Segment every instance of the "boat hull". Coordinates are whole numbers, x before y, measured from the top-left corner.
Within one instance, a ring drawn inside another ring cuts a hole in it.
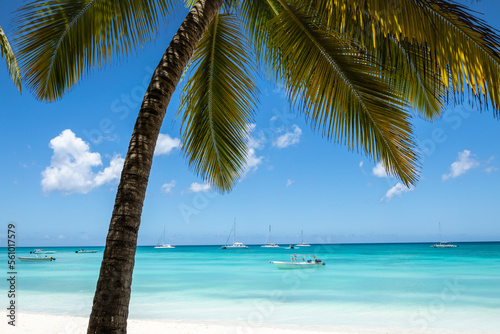
[[[160,246],[156,246],[153,248],[158,249],[171,249],[175,248],[175,246],[169,245],[164,245]]]
[[[51,257],[44,258],[26,257],[18,257],[19,260],[23,262],[34,262],[53,261],[56,259]]]
[[[270,263],[272,263],[279,269],[308,269],[317,268],[321,268],[326,265],[325,264],[324,262],[288,262],[274,261],[270,261]]]

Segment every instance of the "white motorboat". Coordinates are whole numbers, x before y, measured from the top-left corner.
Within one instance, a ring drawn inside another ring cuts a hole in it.
[[[77,253],[96,253],[99,251],[95,250],[90,250],[80,249],[74,252]]]
[[[225,249],[248,249],[248,246],[244,245],[244,244],[239,242],[235,242],[236,228],[236,219],[235,219],[232,230],[231,231],[226,241],[226,245],[225,245],[220,248]],[[228,245],[229,237],[230,239],[231,233],[233,236],[233,243],[232,245]]]
[[[57,251],[47,251],[43,249],[35,249],[32,251],[30,251],[30,254],[52,254],[56,252]]]
[[[458,245],[451,244],[450,242],[445,242],[440,240],[442,240],[441,233],[441,226],[439,222],[439,232],[440,242],[435,244],[430,247],[435,248],[458,248]]]
[[[19,260],[23,262],[32,262],[51,261],[55,261],[56,259],[51,256],[47,256],[43,257],[38,256],[38,254],[34,254],[37,256],[33,257],[18,257]]]
[[[303,230],[301,230],[301,244],[294,245],[297,247],[309,247],[312,245],[303,242]]]
[[[312,259],[310,255],[299,255],[295,254],[291,257],[291,261],[287,262],[281,261],[268,261],[273,264],[279,269],[303,269],[320,268],[326,265],[325,263],[316,257],[316,254]]]
[[[271,225],[269,225],[269,230],[268,235],[266,241],[266,243],[260,247],[267,248],[279,248],[280,246],[271,242]]]
[[[166,242],[166,236],[165,227],[164,230],[159,239],[156,246],[153,248],[158,249],[171,249],[176,247],[167,243]]]

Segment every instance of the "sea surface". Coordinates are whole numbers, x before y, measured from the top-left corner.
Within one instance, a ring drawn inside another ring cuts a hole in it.
[[[129,317],[197,321],[242,322],[252,329],[262,325],[358,326],[381,327],[468,329],[500,332],[500,243],[461,243],[459,248],[439,249],[430,248],[430,244],[381,244],[315,245],[298,249],[272,249],[253,246],[246,250],[223,250],[218,246],[178,246],[174,249],[156,249],[152,247],[137,247]],[[56,250],[54,262],[36,263],[17,262],[17,310],[32,312],[85,316],[89,315],[101,261],[103,248],[89,247],[100,251],[94,254],[76,254],[77,247],[49,248],[45,250]],[[287,260],[293,254],[314,254],[327,264],[323,268],[303,270],[278,270],[269,260]],[[2,276],[7,277],[7,249],[1,248],[0,257],[5,259]],[[30,248],[17,248],[16,256],[29,256]],[[7,288],[6,279],[2,277],[0,286],[4,292]],[[3,305],[7,305],[7,294],[2,292]]]

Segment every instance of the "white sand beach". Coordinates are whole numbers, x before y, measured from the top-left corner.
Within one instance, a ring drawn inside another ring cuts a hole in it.
[[[466,334],[492,334],[500,332],[492,332],[463,330],[433,329],[395,328],[355,327],[348,326],[328,327],[320,327],[320,323],[310,327],[304,326],[275,326],[265,325],[252,327],[244,323],[210,323],[175,320],[129,319],[128,326],[128,333],[135,334],[144,333],[153,334],[157,333],[182,334],[294,334],[313,333],[322,334],[326,333],[339,334]],[[22,312],[18,313],[15,327],[8,325],[5,317],[0,326],[0,333],[13,334],[85,334],[88,318],[82,317],[54,315]]]

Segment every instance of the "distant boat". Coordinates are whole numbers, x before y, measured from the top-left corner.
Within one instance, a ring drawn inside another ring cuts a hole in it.
[[[52,254],[56,252],[57,251],[46,251],[43,249],[35,249],[32,251],[30,251],[30,254]]]
[[[55,261],[56,259],[51,256],[39,257],[38,254],[34,254],[37,256],[33,257],[18,257],[19,260],[23,262],[32,262],[49,261]]]
[[[325,263],[319,259],[316,258],[315,254],[313,259],[310,255],[305,255],[295,254],[291,257],[291,261],[287,262],[279,261],[268,261],[273,264],[279,269],[304,269],[319,268],[325,266]]]
[[[310,244],[307,244],[303,242],[303,230],[301,230],[301,244],[294,245],[297,247],[310,247]]]
[[[449,242],[441,241],[442,240],[441,233],[441,226],[439,222],[439,238],[440,240],[439,244],[435,244],[430,247],[435,248],[458,248],[458,245],[452,244]]]
[[[280,246],[271,242],[271,225],[269,225],[269,230],[268,235],[266,240],[266,244],[265,244],[260,247],[267,248],[279,248]]]
[[[77,253],[96,253],[99,251],[95,250],[90,250],[80,249],[74,252]]]
[[[235,242],[236,230],[236,219],[235,219],[232,230],[231,231],[226,242],[226,245],[225,245],[220,248],[225,249],[246,249],[249,247],[239,242]],[[228,245],[229,237],[230,239],[231,233],[233,236],[233,243],[232,245]]]
[[[164,230],[159,239],[156,246],[153,248],[158,249],[171,249],[176,247],[167,243],[166,242],[166,236],[165,227]]]

